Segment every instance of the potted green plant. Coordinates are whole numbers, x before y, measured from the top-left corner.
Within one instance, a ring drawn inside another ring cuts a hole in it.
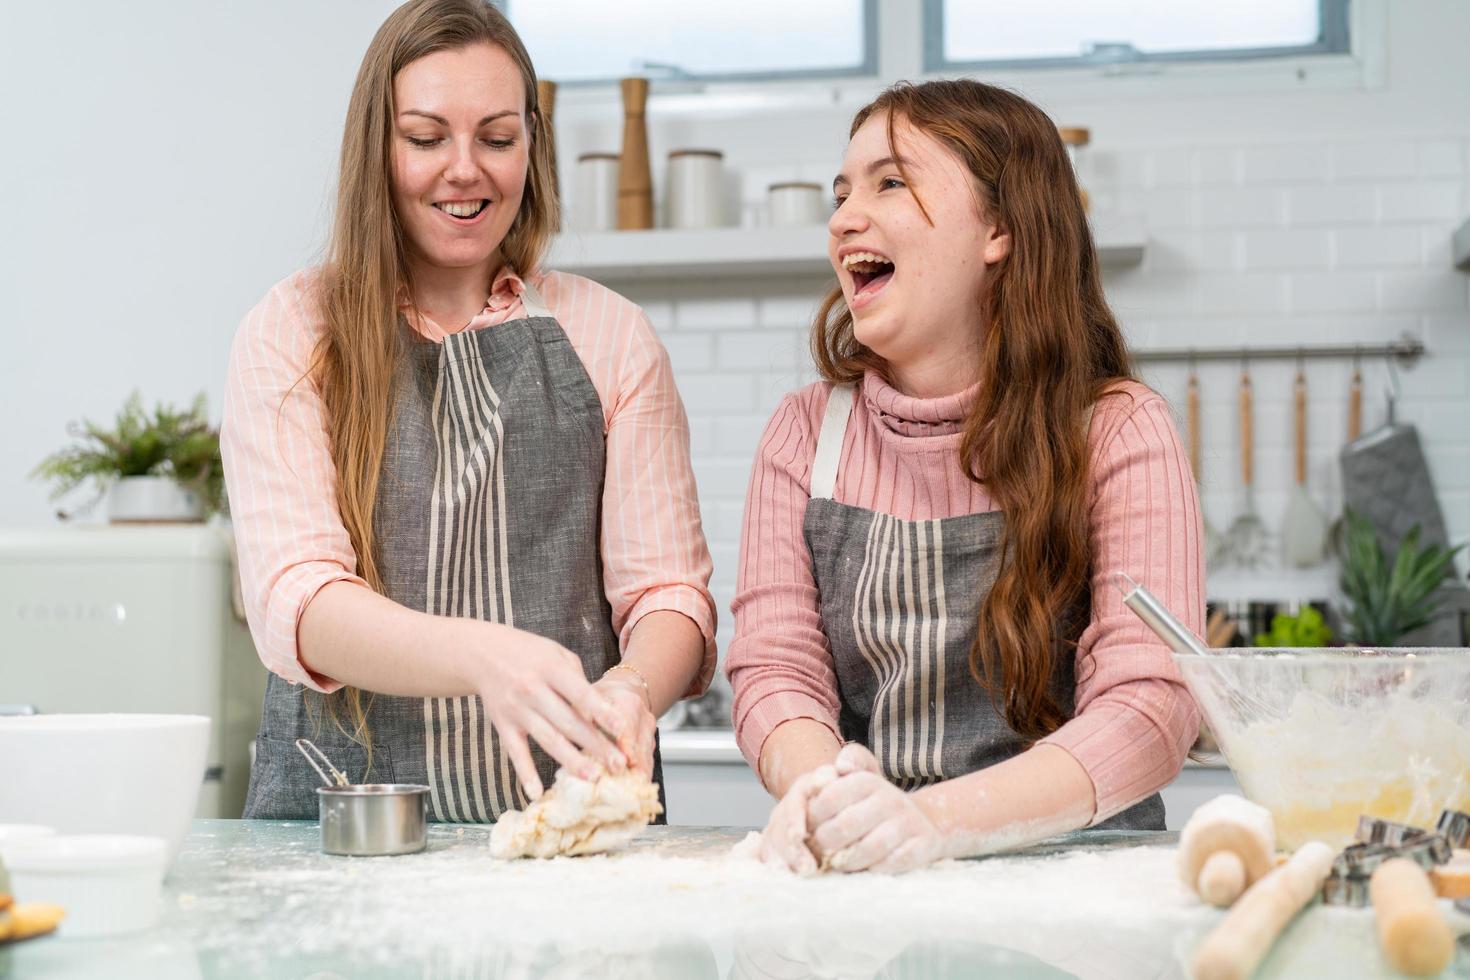
[[[1424,546],[1420,545],[1420,526],[1414,525],[1403,539],[1391,563],[1369,520],[1348,510],[1344,517],[1345,528],[1340,585],[1349,604],[1345,615],[1349,641],[1361,646],[1390,646],[1409,633],[1429,623],[1440,603],[1435,593],[1454,572],[1454,558],[1462,547]]]
[[[208,422],[205,396],[201,394],[187,410],[159,403],[150,414],[144,410],[140,395],[135,392],[126,402],[111,429],[86,420],[68,425],[68,432],[80,441],[45,458],[32,473],[33,477],[54,482],[51,497],[57,499],[90,482],[97,494],[74,512],[88,510],[106,496],[110,522],[197,522],[226,509],[218,430]]]

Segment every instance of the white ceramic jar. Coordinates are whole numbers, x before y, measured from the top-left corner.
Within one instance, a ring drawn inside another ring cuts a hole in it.
[[[619,159],[617,154],[598,152],[582,153],[578,158],[572,226],[574,230],[596,232],[616,230],[617,226]]]
[[[774,226],[806,226],[825,223],[829,216],[826,207],[822,186],[814,182],[787,181],[770,184],[768,188],[768,211],[769,223]]]
[[[125,835],[38,836],[17,842],[5,848],[5,862],[11,877],[12,893],[29,902],[60,905],[66,913],[59,930],[62,938],[81,938],[127,934],[151,928],[158,921],[161,890],[167,858],[167,844],[162,838]]]
[[[704,149],[681,149],[669,152],[667,173],[667,225],[672,228],[693,229],[718,227],[725,224],[723,201],[723,157],[719,151]]]

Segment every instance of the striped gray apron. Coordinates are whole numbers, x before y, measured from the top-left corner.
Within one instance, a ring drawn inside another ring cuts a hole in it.
[[[598,526],[606,461],[601,400],[568,338],[533,287],[526,285],[521,297],[528,317],[426,343],[403,324],[412,341],[400,370],[375,511],[375,528],[386,595],[403,606],[432,614],[495,621],[553,639],[579,656],[588,680],[595,680],[619,660],[619,647],[603,585]],[[420,783],[430,786],[430,819],[482,823],[527,803],[503,745],[477,696],[418,698],[366,694],[372,757],[325,716],[321,700],[273,675],[269,677],[244,817],[315,820],[317,778],[293,745],[296,738],[311,737],[354,781]],[[552,759],[531,743],[542,785],[551,786],[556,766]],[[654,777],[662,789],[660,758],[656,748]]]
[[[813,560],[823,628],[832,650],[841,703],[839,722],[843,739],[862,743],[874,753],[887,779],[908,790],[984,769],[1023,752],[1027,742],[1013,731],[969,671],[969,653],[976,634],[980,606],[998,574],[1003,517],[999,511],[923,521],[906,520],[832,500],[845,432],[855,403],[852,385],[833,387],[819,435],[803,529]],[[1157,793],[1097,826],[1115,829],[1164,829],[1163,802]],[[1057,656],[1050,691],[1057,704],[1070,714],[1075,702],[1073,656]]]

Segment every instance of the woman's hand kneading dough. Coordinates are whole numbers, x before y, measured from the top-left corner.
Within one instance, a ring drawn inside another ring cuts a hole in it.
[[[884,779],[878,761],[866,747],[853,742],[843,747],[834,764],[836,778],[814,795],[808,805],[812,848],[823,867],[845,872],[870,870],[882,873],[900,873],[920,868],[944,856],[944,839],[928,816],[919,806],[913,796]]]

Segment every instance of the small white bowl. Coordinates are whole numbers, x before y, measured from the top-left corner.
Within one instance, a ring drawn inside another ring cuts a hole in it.
[[[3,857],[5,845],[37,838],[51,836],[56,833],[55,828],[46,825],[14,823],[10,824],[0,824],[0,857]]]
[[[13,894],[23,896],[26,902],[55,903],[66,911],[58,934],[65,938],[99,937],[137,932],[153,927],[158,920],[163,876],[167,859],[167,844],[162,838],[125,835],[43,835],[6,845],[5,862],[11,877]]]
[[[161,837],[167,842],[169,864],[176,857],[193,819],[204,779],[211,721],[206,716],[159,714],[41,714],[32,716],[0,717],[0,760],[4,760],[4,777],[0,779],[0,813],[10,820],[51,826],[63,834],[122,834]]]

